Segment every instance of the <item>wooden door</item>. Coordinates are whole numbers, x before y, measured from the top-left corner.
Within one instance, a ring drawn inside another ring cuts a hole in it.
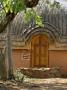
[[[48,67],[48,40],[47,36],[41,35],[37,35],[33,37],[31,43],[31,67]]]

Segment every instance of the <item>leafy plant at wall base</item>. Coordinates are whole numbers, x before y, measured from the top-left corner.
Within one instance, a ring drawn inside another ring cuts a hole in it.
[[[20,71],[20,69],[17,69],[14,73],[15,80],[19,82],[23,82],[24,78],[24,73],[23,75]]]

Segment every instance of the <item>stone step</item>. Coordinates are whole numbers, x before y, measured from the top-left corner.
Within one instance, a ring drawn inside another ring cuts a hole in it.
[[[22,73],[27,76],[33,78],[52,78],[61,77],[61,72],[59,68],[22,68],[21,70],[21,74]]]

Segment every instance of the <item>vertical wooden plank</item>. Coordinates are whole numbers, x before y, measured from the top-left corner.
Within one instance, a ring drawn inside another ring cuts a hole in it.
[[[42,65],[47,67],[48,65],[48,38],[46,36],[42,36],[41,41],[41,64],[44,64]]]

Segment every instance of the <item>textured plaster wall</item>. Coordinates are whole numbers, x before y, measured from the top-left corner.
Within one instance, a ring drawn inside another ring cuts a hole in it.
[[[14,69],[21,68],[27,67],[26,68],[30,66],[30,59],[26,60],[28,59],[24,60],[23,57],[23,52],[25,51],[21,50],[13,50],[13,63]]]
[[[50,50],[49,53],[48,57],[49,55],[49,67],[61,67],[59,68],[63,71],[61,72],[67,74],[67,51],[61,50]],[[19,49],[20,50],[13,50],[13,63],[14,69],[21,68],[26,67],[24,68],[30,67],[30,56],[28,59],[24,60],[23,57],[22,52],[23,54],[23,50]]]
[[[13,63],[14,69],[21,68],[27,67],[25,68],[30,67],[30,50],[31,46],[30,43],[28,44],[25,46],[21,48],[23,49],[13,49],[12,53],[13,59]],[[25,58],[25,52],[27,54]]]
[[[67,74],[67,49],[66,51],[64,50],[50,50],[49,53],[49,67],[58,67],[56,66],[61,67],[59,68],[63,71],[61,72]]]

